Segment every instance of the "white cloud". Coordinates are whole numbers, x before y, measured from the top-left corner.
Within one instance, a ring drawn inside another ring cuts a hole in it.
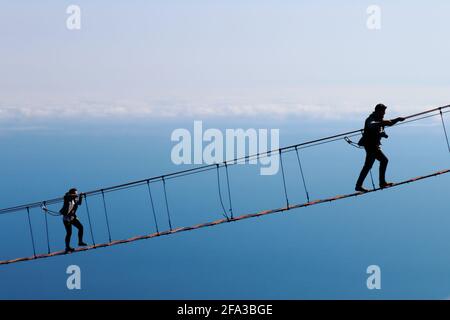
[[[320,105],[307,105],[292,103],[270,103],[264,104],[238,103],[234,104],[210,103],[212,104],[179,103],[175,102],[170,105],[161,105],[157,103],[149,103],[144,105],[136,104],[118,104],[117,102],[103,103],[96,102],[91,104],[81,103],[70,107],[64,106],[43,106],[39,105],[31,106],[19,106],[15,107],[11,106],[6,107],[0,106],[0,119],[46,119],[53,118],[57,119],[62,118],[81,118],[85,117],[94,118],[142,117],[160,118],[195,117],[217,118],[242,117],[269,117],[284,118],[293,117],[330,118],[340,118],[344,116],[351,115],[360,114],[361,110],[356,110],[349,108],[340,108],[338,113],[332,106]]]
[[[443,105],[450,102],[450,94],[447,88],[437,87],[430,88],[404,87],[364,87],[352,86],[338,87],[334,86],[317,88],[307,87],[268,91],[262,90],[256,91],[224,92],[219,94],[211,92],[174,96],[169,94],[162,94],[158,97],[148,97],[142,96],[124,99],[123,97],[99,97],[93,95],[87,99],[66,98],[62,96],[46,99],[41,96],[21,98],[11,97],[0,101],[0,120],[16,119],[113,118],[135,117],[156,119],[154,118],[247,118],[270,117],[280,119],[285,119],[295,117],[319,119],[358,119],[372,111],[375,104],[381,102],[389,106],[388,115],[407,115],[426,109]]]

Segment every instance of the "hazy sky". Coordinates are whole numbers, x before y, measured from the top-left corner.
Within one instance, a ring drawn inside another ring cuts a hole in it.
[[[420,2],[416,1],[309,1],[207,1],[1,1],[0,22],[0,118],[23,117],[57,117],[69,115],[177,117],[183,115],[199,116],[312,115],[316,117],[342,115],[364,112],[378,102],[390,104],[396,112],[407,112],[430,106],[445,105],[450,101],[448,53],[450,46],[446,40],[450,26],[446,23],[450,5],[447,1]],[[71,3],[81,6],[81,31],[70,31],[66,28],[67,8]],[[369,16],[366,11],[372,3],[381,7],[381,30],[369,30],[366,25]]]

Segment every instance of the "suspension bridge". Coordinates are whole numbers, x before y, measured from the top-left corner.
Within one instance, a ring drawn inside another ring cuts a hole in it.
[[[122,244],[194,230],[247,219],[285,212],[294,209],[302,208],[365,195],[382,190],[376,187],[370,174],[373,188],[366,192],[357,192],[320,199],[311,200],[301,161],[300,150],[341,140],[345,141],[355,146],[351,138],[362,134],[364,129],[359,129],[276,149],[265,152],[225,161],[221,163],[212,164],[158,176],[94,190],[83,193],[92,245],[78,248],[74,252],[68,253],[64,251],[51,251],[48,222],[47,215],[59,215],[59,213],[47,209],[48,205],[58,204],[64,202],[62,197],[0,209],[0,215],[11,214],[26,214],[28,224],[31,247],[34,255],[4,260],[0,260],[1,265],[47,258],[67,254],[72,254],[85,251]],[[235,216],[233,212],[233,205],[229,170],[230,166],[269,156],[273,154],[279,154],[283,191],[285,198],[285,206],[278,208]],[[189,175],[193,175],[214,169],[217,173],[217,190],[223,217],[220,219],[190,226],[173,228],[166,186],[167,181]],[[147,190],[156,231],[152,233],[133,237],[125,239],[113,240],[111,234],[105,194],[119,191],[140,186],[144,186]],[[295,152],[301,176],[301,180],[305,193],[306,202],[294,204],[289,203],[283,159],[283,153]],[[108,235],[108,242],[100,243],[95,242],[90,211],[88,201],[92,196],[101,196]],[[37,253],[32,222],[30,216],[30,209],[41,208],[45,219],[45,230],[47,246],[47,253]],[[450,145],[444,118],[444,114],[450,112],[450,105],[431,109],[404,117],[406,121],[395,124],[398,126],[432,117],[440,117],[447,149],[450,154]],[[151,186],[154,182],[162,184],[164,198],[165,212],[169,229],[165,230],[160,230],[156,215]],[[449,173],[450,169],[444,169],[398,182],[384,189],[394,188]],[[226,189],[222,191],[220,176],[221,169],[225,171],[225,178]],[[225,206],[224,193],[228,201]]]

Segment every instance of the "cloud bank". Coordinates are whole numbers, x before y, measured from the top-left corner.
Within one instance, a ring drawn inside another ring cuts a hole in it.
[[[389,106],[389,115],[407,115],[426,109],[445,105],[450,103],[450,93],[447,88],[387,87],[332,87],[330,88],[302,88],[271,92],[260,91],[254,92],[236,92],[220,94],[210,93],[173,97],[168,94],[156,98],[141,96],[132,98],[112,97],[67,98],[63,97],[48,99],[41,96],[17,99],[16,97],[0,100],[0,120],[5,121],[23,119],[27,120],[40,119],[59,119],[70,118],[74,119],[93,118],[111,119],[132,118],[166,119],[189,118],[205,119],[216,118],[269,118],[284,119],[298,118],[319,119],[358,119],[372,111],[375,104],[382,102]]]

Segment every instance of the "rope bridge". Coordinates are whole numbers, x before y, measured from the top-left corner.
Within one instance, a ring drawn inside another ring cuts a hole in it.
[[[300,149],[312,147],[341,140],[351,142],[350,138],[362,134],[364,129],[360,129],[323,138],[305,142],[265,152],[225,161],[221,163],[212,164],[141,180],[134,181],[118,185],[86,192],[83,196],[88,220],[92,245],[75,249],[74,253],[79,252],[163,236],[242,220],[256,217],[285,212],[292,209],[301,208],[363,195],[381,190],[381,188],[375,188],[372,175],[371,176],[373,188],[367,192],[357,192],[311,201],[300,156]],[[286,204],[284,207],[237,216],[233,215],[230,178],[228,167],[234,165],[269,156],[273,154],[279,154],[284,194]],[[218,195],[222,211],[222,219],[186,227],[173,228],[172,224],[166,187],[167,180],[203,172],[216,169]],[[138,186],[146,186],[155,225],[156,232],[121,240],[112,240],[105,194]],[[0,215],[26,212],[33,254],[32,256],[0,261],[0,265],[3,265],[68,254],[64,251],[51,251],[47,215],[59,215],[59,213],[47,209],[47,205],[62,203],[63,197],[21,205],[0,210]],[[290,204],[286,184],[285,170],[283,164],[283,154],[288,152],[295,152],[300,172],[302,184],[305,192],[306,202],[297,204]],[[88,198],[96,195],[102,196],[103,211],[108,233],[108,243],[95,243],[90,212],[88,202]],[[34,208],[42,208],[44,212],[47,247],[47,254],[37,254],[36,249],[33,228],[30,217],[30,211]],[[165,209],[170,230],[160,231],[158,223],[150,184],[160,182],[163,188]],[[447,147],[450,154],[450,145],[443,114],[450,112],[450,105],[432,109],[405,117],[406,121],[396,124],[397,126],[431,117],[440,116]],[[388,189],[449,173],[450,169],[445,169],[399,182],[383,189]],[[227,187],[226,192],[228,199],[228,208],[225,206],[221,187],[220,174],[220,169],[225,170],[225,178]]]

